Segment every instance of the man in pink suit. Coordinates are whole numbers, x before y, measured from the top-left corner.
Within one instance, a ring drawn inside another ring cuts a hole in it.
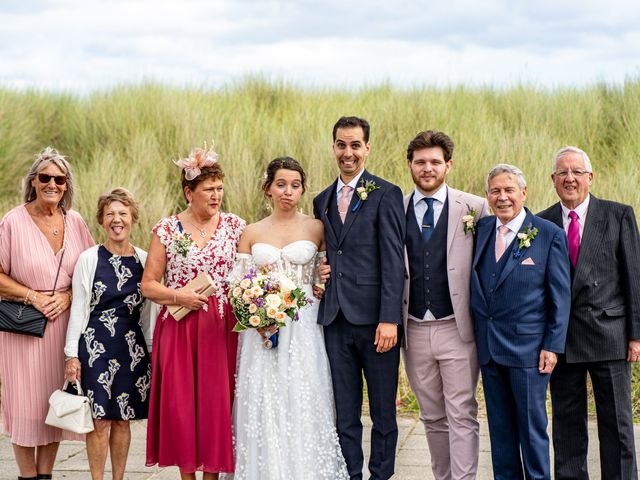
[[[470,306],[470,278],[474,244],[475,222],[488,214],[487,202],[483,198],[450,188],[445,182],[452,165],[453,142],[444,132],[426,131],[418,134],[409,144],[407,151],[408,166],[415,185],[415,190],[404,198],[406,217],[405,266],[405,282],[403,306],[405,365],[408,377],[420,407],[420,418],[424,425],[431,455],[433,476],[439,480],[475,479],[478,464],[479,428],[475,395],[479,371]]]

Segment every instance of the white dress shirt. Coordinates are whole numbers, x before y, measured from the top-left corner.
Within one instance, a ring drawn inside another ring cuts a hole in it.
[[[580,239],[582,239],[584,227],[589,205],[590,195],[587,196],[584,201],[573,210],[578,215],[579,231]],[[571,210],[566,207],[561,203],[562,214],[563,228],[568,235],[568,230],[571,219],[570,220],[569,214]]]
[[[439,189],[431,196],[435,201],[433,202],[434,214],[434,229],[437,224],[445,203],[448,193],[446,184],[443,183]],[[416,220],[421,231],[422,229],[422,221],[427,209],[427,202],[422,200],[428,197],[420,192],[417,187],[414,190],[413,201]]]
[[[526,216],[526,212],[523,207],[519,214],[511,220],[505,225],[509,231],[505,234],[506,248],[508,250],[511,243],[519,232],[521,231]],[[496,239],[499,234],[498,229],[502,224],[499,218],[496,216]]]
[[[336,198],[336,202],[338,206],[339,204],[341,195],[341,191],[343,186],[347,185],[352,188],[348,195],[348,200],[350,204],[354,193],[356,189],[359,185],[358,184],[363,173],[364,168],[359,174],[348,183],[346,185],[341,179],[339,175],[337,185]]]

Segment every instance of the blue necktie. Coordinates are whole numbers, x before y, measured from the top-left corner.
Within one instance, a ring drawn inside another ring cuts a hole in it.
[[[434,207],[433,209],[434,198],[424,197],[423,199],[427,204],[427,209],[422,220],[422,237],[425,242],[427,242],[432,234],[434,229]]]

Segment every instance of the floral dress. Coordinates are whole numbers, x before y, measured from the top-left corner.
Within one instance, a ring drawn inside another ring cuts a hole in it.
[[[202,272],[211,275],[216,290],[202,309],[191,312],[179,321],[175,320],[164,307],[160,312],[154,333],[152,361],[152,380],[147,439],[147,465],[178,466],[185,474],[199,470],[210,472],[234,472],[231,422],[237,343],[237,334],[231,332],[235,322],[227,296],[226,277],[234,263],[238,244],[245,222],[233,214],[221,213],[217,228],[207,243],[201,248],[194,244],[185,250],[180,244],[183,229],[176,215],[163,219],[153,228],[166,250],[165,286],[178,289]]]
[[[112,255],[102,244],[98,250],[98,261],[93,281],[93,288],[91,296],[89,321],[80,339],[78,354],[81,364],[81,384],[91,403],[94,418],[108,420],[126,420],[147,418],[149,392],[151,377],[150,360],[140,322],[140,310],[144,300],[140,290],[143,266],[137,255],[129,256]]]

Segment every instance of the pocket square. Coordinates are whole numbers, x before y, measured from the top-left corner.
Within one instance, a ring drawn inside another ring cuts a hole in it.
[[[535,263],[531,257],[529,257],[525,259],[521,262],[521,265],[535,265]]]

